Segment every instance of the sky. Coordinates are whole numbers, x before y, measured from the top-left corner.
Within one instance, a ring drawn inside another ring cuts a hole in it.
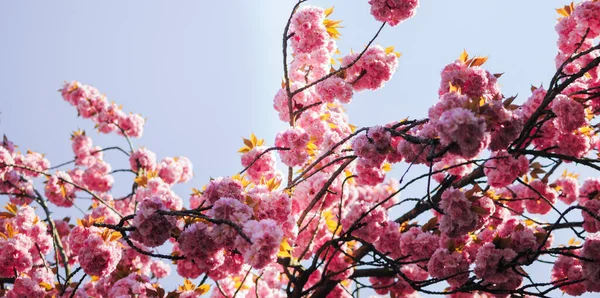
[[[72,158],[70,135],[73,130],[85,129],[98,146],[127,145],[120,137],[94,134],[93,123],[76,117],[76,112],[57,92],[65,80],[75,80],[95,86],[111,100],[123,105],[125,112],[141,113],[147,120],[144,136],[134,141],[134,145],[147,147],[159,156],[188,156],[194,164],[195,177],[188,183],[174,188],[185,199],[193,187],[200,188],[209,178],[234,174],[242,169],[237,151],[242,145],[242,138],[254,133],[271,145],[277,132],[286,127],[272,108],[273,97],[279,88],[282,76],[281,39],[284,26],[295,0],[249,1],[45,1],[0,1],[0,91],[0,133],[5,134],[21,148],[42,152],[55,165]],[[436,101],[441,69],[456,59],[465,48],[472,55],[490,56],[484,67],[494,73],[504,73],[499,82],[506,97],[518,94],[517,104],[526,99],[531,85],[547,85],[555,69],[556,39],[554,28],[558,15],[553,9],[569,4],[564,0],[526,1],[422,1],[415,17],[395,27],[385,27],[376,43],[393,47],[402,54],[397,72],[384,89],[359,93],[347,108],[351,123],[359,127],[386,123],[408,117],[421,119]],[[339,48],[344,55],[351,50],[359,51],[370,39],[380,25],[370,14],[367,1],[318,0],[307,4],[325,7],[336,6],[331,18],[343,20]],[[114,151],[105,154],[115,169],[127,167],[126,159]],[[548,276],[549,267],[539,267],[533,273]],[[128,186],[117,182],[117,190],[126,191]],[[422,189],[415,189],[413,194],[422,193]],[[114,176],[119,181],[129,177]],[[400,174],[401,166],[392,173]],[[401,196],[411,196],[410,190]]]

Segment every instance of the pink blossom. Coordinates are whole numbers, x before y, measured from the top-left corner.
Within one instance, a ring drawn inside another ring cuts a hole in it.
[[[139,205],[133,221],[133,225],[137,229],[129,235],[134,239],[149,247],[156,247],[161,245],[171,237],[171,230],[175,227],[177,220],[174,216],[163,215],[155,212],[159,210],[168,210],[164,205],[159,197],[150,197],[143,200]]]
[[[152,275],[158,278],[162,278],[166,277],[170,274],[171,268],[167,263],[158,260],[154,260],[151,264],[150,269],[152,273]]]
[[[600,14],[600,3],[593,1],[585,1],[576,6],[573,15],[577,23],[578,29],[584,32],[588,29],[590,30],[587,38],[593,39],[600,36],[600,18],[598,17]]]
[[[249,220],[253,215],[253,210],[246,205],[235,199],[223,197],[216,201],[208,212],[207,215],[212,218],[219,219],[228,220],[240,226]],[[221,245],[229,248],[233,247],[235,239],[239,233],[232,227],[224,224],[214,226],[212,232],[215,241]]]
[[[95,276],[103,276],[112,273],[115,269],[122,255],[122,251],[121,247],[117,241],[104,240],[99,233],[90,233],[89,237],[83,241],[82,246],[77,255],[79,262],[85,273]]]
[[[576,281],[584,279],[584,274],[581,262],[577,258],[561,255],[555,260],[551,275],[553,282],[558,285],[559,284],[569,283],[571,281]],[[586,292],[587,290],[586,284],[582,282],[578,282],[561,286],[560,290],[569,295],[575,296],[579,296]]]
[[[346,70],[346,81],[351,82],[355,91],[361,91],[366,89],[375,90],[383,87],[384,83],[390,80],[397,67],[397,56],[393,53],[388,53],[380,46],[373,46],[366,50],[360,59],[356,63]],[[353,53],[344,57],[342,61],[342,66],[345,66],[349,65],[358,58],[359,53]]]
[[[412,227],[406,232],[402,234],[400,243],[400,247],[402,254],[406,256],[410,256],[409,260],[425,260],[429,259],[438,248],[439,246],[438,242],[439,236],[427,232],[423,232],[420,228]]]
[[[34,245],[31,238],[24,234],[16,234],[14,237],[0,240],[0,277],[11,277],[15,275],[15,272],[24,272],[30,269],[33,265],[32,256],[29,251]]]
[[[570,177],[562,177],[557,179],[554,183],[560,187],[560,194],[558,198],[564,203],[568,205],[572,204],[574,202],[578,199],[579,195],[579,186],[576,178]]]
[[[45,194],[51,202],[58,206],[65,207],[69,207],[73,206],[76,195],[76,188],[72,185],[72,181],[68,173],[60,171],[57,171],[55,175],[50,176],[44,188]]]
[[[243,154],[241,158],[241,162],[242,166],[246,167],[251,166],[247,170],[246,172],[250,178],[254,183],[258,183],[263,176],[267,181],[277,176],[275,154],[273,151],[268,152],[263,154],[267,148],[264,146],[256,146],[249,151]],[[254,160],[254,163],[250,166],[250,165]]]
[[[223,264],[224,261],[223,250],[216,242],[212,240],[212,227],[202,222],[197,222],[187,227],[181,234],[178,239],[179,247],[185,256],[195,263],[200,269],[212,270]]]
[[[103,161],[98,161],[92,166],[86,169],[82,176],[83,181],[89,190],[101,192],[106,192],[110,190],[114,182],[114,178],[109,173],[111,170],[111,166],[107,163]]]
[[[134,114],[130,113],[130,114],[126,116],[119,119],[119,125],[123,132],[119,132],[119,134],[124,134],[130,137],[139,138],[143,135],[143,127],[145,123],[145,119],[139,114]]]
[[[501,188],[510,185],[516,178],[525,174],[529,167],[529,162],[526,156],[522,155],[516,158],[509,154],[504,150],[501,151],[493,152],[490,157],[490,158],[485,164],[484,172],[488,179],[488,182],[490,186]]]
[[[582,267],[585,279],[584,283],[587,287],[587,290],[593,292],[600,292],[600,261],[597,259],[600,255],[600,233],[594,233],[587,236],[581,252],[581,256],[586,258],[591,259],[590,261],[582,260]]]
[[[120,279],[112,285],[109,291],[109,297],[138,297],[142,298],[145,297],[149,297],[147,290],[153,288],[148,277],[144,275],[140,275],[135,273],[131,273],[125,277]]]
[[[462,253],[455,251],[449,252],[447,248],[438,248],[432,256],[427,265],[427,268],[430,275],[435,278],[445,279],[452,287],[459,287],[465,283],[469,276],[469,264]]]
[[[353,94],[353,90],[352,85],[348,83],[341,78],[336,76],[334,76],[318,84],[315,89],[317,95],[320,96],[322,101],[325,102],[332,103],[336,98],[342,103],[350,104]]]
[[[40,286],[38,282],[28,277],[19,277],[14,281],[13,288],[6,293],[6,297],[9,298],[37,297],[45,297],[47,293],[45,289]]]
[[[306,147],[310,141],[310,137],[302,127],[293,127],[277,134],[275,141],[275,146],[285,148],[289,148],[289,150],[280,150],[278,151],[283,163],[289,167],[299,166],[305,163],[308,159],[309,155]]]
[[[238,200],[243,201],[244,197],[242,193],[243,189],[241,183],[228,177],[219,177],[210,181],[205,190],[202,196],[207,201],[211,204],[215,203],[220,197],[234,198]]]
[[[376,20],[389,23],[391,26],[395,26],[401,23],[407,19],[412,17],[416,14],[416,10],[419,5],[419,0],[369,0],[369,4],[371,5],[371,14],[374,16]]]
[[[486,125],[484,120],[475,116],[471,111],[461,108],[456,108],[442,113],[441,117],[434,124],[439,134],[441,144],[445,146],[456,144],[449,151],[453,153],[468,159],[475,157],[486,147],[489,142],[489,136],[485,132]]]
[[[157,167],[156,154],[144,147],[140,147],[132,153],[129,159],[130,164],[131,168],[134,172],[138,172],[139,168],[149,171],[154,171]]]
[[[352,234],[357,237],[362,239],[367,242],[372,243],[376,242],[384,231],[387,225],[387,213],[385,209],[380,206],[373,209],[374,206],[370,204],[366,204],[362,202],[354,202],[347,207],[344,215],[342,218],[342,226],[346,232],[352,228]]]
[[[524,194],[525,202],[525,206],[528,212],[535,214],[545,214],[551,211],[553,205],[556,201],[557,195],[556,191],[552,189],[546,184],[540,180],[537,179],[530,182],[529,187],[527,187]]]
[[[587,208],[590,213],[586,212],[587,211],[582,210],[582,215],[584,223],[583,224],[583,228],[589,233],[593,233],[600,232],[600,220],[596,219],[593,215],[600,218],[600,200],[596,199],[587,201],[583,205],[583,207]]]
[[[236,239],[237,246],[242,253],[246,262],[256,269],[261,269],[271,263],[275,262],[279,251],[279,246],[283,237],[283,232],[276,222],[270,219],[265,219],[260,221],[251,220],[246,222],[243,227],[243,231],[250,239],[252,244],[249,243],[239,235],[237,241]]]
[[[586,120],[585,115],[584,106],[578,102],[564,95],[560,94],[554,98],[551,106],[553,111],[557,117],[555,121],[557,124],[556,126],[564,133],[570,133],[586,124]]]
[[[309,53],[317,50],[320,48],[325,47],[329,37],[325,26],[323,23],[325,16],[323,8],[308,6],[304,6],[296,11],[292,17],[290,24],[290,31],[294,33],[294,35],[291,40],[292,41],[291,45],[295,52],[304,53]]]
[[[501,92],[497,82],[497,78],[492,74],[479,66],[472,66],[470,67],[461,61],[457,61],[448,65],[442,70],[441,77],[441,83],[437,94],[442,95],[449,92],[450,88],[450,84],[461,89],[461,93],[471,98],[477,98],[484,97],[489,100],[494,99]]]
[[[445,191],[442,195],[441,201],[439,205],[441,210],[445,213],[441,216],[440,225],[440,231],[441,231],[451,237],[455,237],[463,235],[475,229],[478,222],[478,215],[471,210],[472,202],[467,199],[462,191],[452,188]]]
[[[499,284],[507,282],[510,278],[513,273],[510,268],[505,269],[501,269],[501,267],[513,260],[518,254],[510,248],[500,249],[495,248],[493,243],[486,243],[478,250],[476,258],[474,271],[476,276],[487,282]]]

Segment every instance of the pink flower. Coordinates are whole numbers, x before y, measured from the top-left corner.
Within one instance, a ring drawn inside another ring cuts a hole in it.
[[[461,93],[471,98],[477,98],[484,97],[489,100],[493,99],[501,92],[497,82],[497,78],[492,74],[479,66],[469,66],[461,61],[457,61],[448,65],[442,70],[441,77],[441,83],[437,94],[442,95],[449,92],[450,88],[450,84],[461,89]]]
[[[144,147],[140,147],[132,153],[129,159],[130,164],[131,168],[134,172],[138,172],[140,168],[147,171],[151,171],[156,170],[157,167],[156,154]]]
[[[333,103],[336,98],[342,103],[350,104],[353,94],[353,90],[352,85],[348,83],[341,78],[336,76],[334,76],[318,84],[315,89],[316,93],[320,96],[323,102]]]
[[[131,113],[125,117],[122,117],[119,121],[119,125],[126,135],[130,137],[139,138],[143,135],[143,127],[145,123],[145,119],[139,114],[133,114]],[[122,134],[122,132],[119,133]]]
[[[529,186],[525,190],[524,196],[525,200],[525,206],[528,212],[535,214],[545,214],[551,211],[553,205],[556,201],[557,195],[556,191],[552,189],[546,184],[540,180],[537,179],[530,182]]]
[[[441,116],[434,124],[439,134],[441,144],[445,146],[456,144],[449,151],[453,153],[468,159],[475,157],[486,147],[489,142],[489,135],[485,133],[486,125],[484,120],[474,115],[473,112],[463,108],[457,108],[443,112]]]
[[[127,276],[118,280],[118,281],[113,284],[109,291],[108,296],[113,297],[150,297],[147,292],[148,289],[153,289],[152,285],[149,278],[144,275],[140,275],[136,273],[132,273]]]
[[[450,188],[443,193],[440,204],[439,203],[440,208],[444,213],[441,218],[440,223],[440,231],[451,237],[461,236],[473,230],[477,227],[478,219],[478,215],[471,210],[473,203],[466,198],[464,193],[458,189]]]
[[[342,218],[342,226],[346,232],[352,228],[352,235],[362,239],[367,242],[372,243],[376,242],[387,226],[387,213],[385,209],[380,206],[373,209],[373,205],[362,202],[353,202],[346,208],[346,212]]]
[[[463,254],[457,251],[449,252],[447,248],[438,248],[432,256],[427,265],[427,268],[430,275],[435,278],[445,279],[452,287],[459,287],[465,283],[469,276],[469,264]]]
[[[242,155],[241,160],[242,166],[247,167],[254,161],[254,163],[248,168],[246,172],[250,178],[254,183],[259,183],[261,178],[264,177],[267,181],[277,176],[275,154],[273,151],[268,152],[260,156],[267,148],[264,146],[257,146]]]
[[[219,177],[210,181],[205,190],[202,196],[207,201],[211,204],[215,203],[221,197],[234,198],[240,201],[244,201],[244,197],[242,193],[243,189],[241,183],[228,177]]]
[[[46,289],[41,287],[38,282],[28,277],[17,277],[13,285],[13,288],[6,293],[6,297],[9,298],[37,297],[45,297],[47,293],[46,294]]]
[[[12,168],[6,165],[13,165],[14,161],[12,155],[8,150],[1,146],[0,147],[0,179],[4,180],[4,175],[13,169]]]
[[[223,264],[224,261],[223,250],[212,238],[212,232],[213,228],[202,222],[197,222],[187,227],[181,234],[178,239],[179,246],[184,255],[187,257],[201,269],[212,270]]]
[[[100,192],[106,192],[110,190],[114,182],[114,178],[108,173],[111,171],[111,166],[107,163],[103,161],[98,161],[92,166],[85,170],[82,176],[83,181],[89,190]]]
[[[482,279],[486,282],[500,284],[509,281],[510,277],[515,274],[510,268],[501,269],[501,267],[512,261],[518,254],[510,248],[500,249],[495,248],[493,243],[486,243],[478,250],[476,258],[474,271],[476,276]]]
[[[584,32],[589,28],[590,31],[587,37],[589,39],[593,39],[600,36],[600,18],[598,17],[600,14],[600,3],[593,1],[585,1],[576,6],[573,15],[577,23],[577,28]]]
[[[279,246],[283,238],[283,232],[276,222],[270,219],[265,219],[260,221],[251,220],[246,222],[243,227],[244,232],[250,239],[252,244],[249,243],[239,235],[236,241],[237,246],[242,253],[246,262],[256,269],[261,269],[270,264],[276,261],[279,250]]]
[[[177,157],[173,158],[167,157],[162,160],[158,166],[159,175],[167,184],[182,183],[187,182],[192,176],[192,165],[189,159],[185,157]]]
[[[582,267],[585,279],[584,283],[587,287],[587,290],[593,292],[600,292],[600,260],[597,259],[600,255],[600,233],[594,233],[587,236],[580,256],[590,259],[595,261],[590,261],[582,260]]]
[[[582,206],[586,208],[591,212],[589,213],[583,210],[582,211],[582,216],[584,221],[583,226],[584,230],[585,230],[589,233],[593,233],[600,232],[600,220],[595,219],[590,213],[597,217],[600,217],[600,200],[596,199],[587,201]]]
[[[0,277],[11,277],[15,275],[15,272],[24,272],[30,269],[33,265],[32,256],[29,251],[34,245],[31,238],[24,234],[16,234],[13,238],[4,239],[0,238]]]
[[[355,91],[361,91],[366,89],[375,90],[383,87],[384,83],[390,80],[397,67],[397,56],[393,53],[387,53],[381,46],[373,46],[366,50],[364,54],[356,63],[346,70],[346,81],[351,83]],[[358,58],[359,53],[353,53],[344,57],[342,61],[342,66],[347,66]]]
[[[325,47],[330,37],[323,22],[325,18],[324,10],[322,8],[309,6],[304,6],[296,11],[291,19],[290,28],[294,35],[291,40],[291,45],[295,52],[302,53],[309,53],[317,50],[320,48]]]
[[[551,274],[552,280],[556,285],[563,284],[584,279],[584,274],[582,265],[579,259],[570,256],[560,255],[555,261]],[[561,286],[560,289],[568,295],[579,296],[586,292],[587,290],[586,284],[582,282],[578,282]]]
[[[138,209],[133,220],[133,225],[137,229],[129,235],[134,239],[149,247],[156,247],[161,245],[171,237],[171,230],[176,226],[177,220],[175,216],[162,215],[155,212],[159,210],[168,210],[164,205],[159,197],[150,197],[145,199],[138,205]]]
[[[308,159],[309,155],[306,147],[310,141],[310,137],[302,127],[295,127],[294,128],[290,128],[283,132],[278,133],[275,140],[275,146],[285,148],[289,148],[289,150],[280,150],[278,151],[283,163],[291,167],[303,165]]]
[[[212,218],[218,219],[229,220],[237,225],[241,226],[253,216],[253,210],[246,205],[235,199],[223,197],[216,201],[208,212],[207,215]],[[233,247],[234,241],[238,234],[234,228],[225,224],[213,226],[212,234],[216,242],[225,247],[229,248]]]
[[[76,195],[76,188],[68,182],[73,182],[69,174],[61,171],[57,171],[55,175],[50,176],[44,188],[45,190],[45,194],[51,202],[58,206],[65,207],[69,207],[73,206]]]
[[[158,278],[162,278],[166,277],[170,274],[171,268],[167,263],[161,261],[153,260],[150,267],[153,276],[157,277]]]
[[[576,178],[570,177],[562,177],[555,180],[555,184],[560,187],[560,194],[558,198],[564,203],[568,205],[572,204],[574,202],[578,199],[579,195],[579,188],[578,183]]]
[[[117,241],[111,241],[107,239],[103,239],[102,235],[98,233],[90,233],[89,237],[83,241],[82,246],[77,255],[79,262],[85,273],[94,276],[103,276],[112,273],[115,269],[122,255],[122,251],[121,247]]]
[[[438,240],[439,240],[439,236],[427,232],[423,232],[420,228],[412,227],[406,232],[402,234],[400,243],[400,247],[402,254],[406,256],[410,256],[409,260],[428,260],[439,247]]]
[[[416,10],[419,5],[419,0],[369,0],[369,4],[371,5],[371,13],[375,18],[376,20],[389,23],[391,26],[395,26],[399,24],[407,19],[412,17],[416,14]]]
[[[494,152],[490,155],[490,159],[485,164],[484,172],[488,179],[489,186],[500,188],[510,185],[516,178],[525,174],[529,168],[529,162],[526,156],[522,155],[515,159],[512,155],[508,154],[505,150]]]
[[[585,125],[587,121],[586,120],[585,115],[584,106],[578,102],[564,95],[560,94],[555,97],[552,103],[552,111],[556,114],[557,118],[554,120],[557,124],[556,126],[564,133],[570,133]]]

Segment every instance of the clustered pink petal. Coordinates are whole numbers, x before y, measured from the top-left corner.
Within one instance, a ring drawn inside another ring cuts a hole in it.
[[[178,239],[179,247],[185,256],[189,258],[198,268],[205,270],[213,270],[223,264],[224,260],[224,251],[216,242],[212,240],[212,227],[202,222],[197,222],[187,227],[181,234]]]
[[[367,242],[372,243],[376,242],[387,226],[387,213],[385,209],[380,206],[373,209],[373,205],[358,201],[353,203],[352,203],[346,208],[346,212],[342,218],[342,227],[347,231],[352,229],[352,234],[357,237],[362,239]]]
[[[279,250],[279,246],[283,238],[283,233],[281,229],[275,221],[271,219],[264,219],[259,221],[251,220],[246,222],[243,227],[243,231],[250,239],[252,244],[249,243],[239,235],[236,242],[239,249],[244,257],[245,262],[257,269],[261,269],[270,264],[276,261]]]
[[[565,255],[561,255],[555,260],[551,275],[553,283],[563,286],[558,287],[566,294],[574,296],[579,296],[587,291],[587,287],[584,282],[568,283],[571,281],[578,281],[584,279],[584,274],[581,262],[577,258]]]
[[[500,188],[510,185],[516,178],[525,174],[529,168],[529,162],[526,156],[522,155],[516,158],[509,154],[504,150],[501,151],[493,152],[490,157],[490,158],[485,164],[484,172],[488,179],[489,186]]]
[[[253,216],[253,210],[248,206],[236,199],[223,197],[218,200],[214,203],[212,208],[208,211],[207,215],[212,218],[227,220],[232,222],[239,226],[243,225],[246,222]],[[228,248],[232,248],[235,240],[238,234],[236,230],[232,227],[227,225],[218,225],[213,227],[212,234],[215,241],[221,245]]]
[[[317,85],[315,89],[317,95],[320,96],[323,102],[333,103],[336,98],[342,103],[350,103],[353,95],[353,89],[352,85],[348,83],[343,79],[339,77],[335,76],[325,80]]]
[[[139,205],[133,221],[133,225],[137,229],[130,234],[131,238],[149,247],[156,247],[161,245],[171,237],[171,231],[175,226],[178,220],[173,216],[159,214],[155,211],[162,210],[166,211],[169,209],[164,206],[162,200],[158,197],[150,197],[143,200]]]
[[[366,89],[375,90],[383,87],[385,82],[389,81],[396,70],[397,66],[397,56],[393,53],[388,53],[380,46],[372,46],[364,52],[364,53],[356,63],[346,70],[346,81],[351,83],[355,91],[361,91]],[[344,67],[349,65],[358,58],[359,53],[353,53],[346,56],[342,59],[342,66]]]
[[[301,127],[293,127],[277,134],[275,141],[275,146],[283,148],[289,148],[289,150],[280,150],[278,151],[283,163],[289,167],[299,166],[305,163],[308,159],[309,155],[306,147],[309,144],[310,138],[309,134]]]
[[[29,251],[34,245],[31,238],[24,234],[18,234],[13,237],[6,240],[0,241],[0,277],[11,277],[15,275],[15,272],[24,272],[32,268],[33,263],[32,256]]]
[[[587,290],[593,292],[600,292],[600,262],[597,257],[600,256],[600,233],[594,233],[587,236],[581,252],[581,256],[590,260],[582,260],[582,266],[583,272],[585,279],[584,283],[587,287]]]
[[[114,182],[114,179],[112,175],[110,175],[111,167],[109,164],[103,161],[99,160],[90,167],[85,170],[82,176],[82,180],[89,190],[100,192],[106,192],[110,190]]]
[[[583,224],[583,228],[589,233],[593,233],[600,232],[600,221],[594,217],[600,217],[600,199],[595,199],[587,201],[582,206],[589,211],[582,210],[582,215],[584,223]]]
[[[81,249],[78,252],[78,259],[82,268],[86,274],[94,276],[104,276],[112,273],[115,269],[122,256],[122,251],[121,247],[117,241],[112,241],[103,239],[100,233],[90,233],[89,237],[83,241]]]
[[[152,285],[149,278],[147,276],[134,273],[131,273],[125,277],[120,279],[112,285],[108,293],[108,296],[113,297],[151,297],[147,291],[149,289],[153,289]]]
[[[579,195],[579,187],[577,179],[570,177],[563,177],[556,179],[555,184],[560,187],[560,194],[558,198],[564,203],[568,205],[572,204],[574,202],[578,199]]]
[[[124,133],[128,136],[137,138],[141,137],[145,121],[139,114],[125,114],[117,104],[111,103],[94,87],[82,84],[76,81],[66,82],[61,90],[62,95],[65,100],[76,108],[80,116],[84,118],[89,118],[96,123],[99,131],[103,133],[110,133],[116,131],[120,134]]]
[[[459,287],[465,283],[469,276],[469,264],[465,257],[462,253],[455,251],[451,252],[446,248],[443,247],[436,250],[427,264],[427,268],[430,275],[435,278],[447,278],[446,280],[452,287]]]
[[[452,188],[445,191],[442,195],[441,201],[439,205],[441,210],[444,212],[440,221],[440,231],[450,237],[456,237],[461,236],[475,229],[478,223],[478,215],[471,210],[473,203],[466,198],[464,193],[457,189]]]
[[[386,22],[392,26],[395,26],[408,19],[414,16],[419,5],[419,0],[369,0],[369,4],[371,5],[371,13],[377,21]]]
[[[439,135],[441,144],[445,146],[454,145],[449,151],[453,153],[468,159],[475,157],[486,147],[489,142],[489,136],[485,132],[486,127],[485,120],[476,116],[469,110],[462,108],[456,108],[451,110],[445,111],[435,123],[435,126]]]
[[[441,83],[437,94],[442,95],[449,92],[450,88],[450,85],[460,88],[461,93],[470,98],[477,98],[484,97],[490,100],[496,98],[501,91],[497,82],[497,78],[492,74],[479,66],[469,66],[461,61],[457,61],[448,65],[442,70],[441,77]]]
[[[578,102],[564,95],[560,94],[552,101],[552,111],[556,114],[557,118],[554,120],[556,123],[556,127],[564,133],[570,133],[585,125],[587,121],[586,122],[584,106]]]
[[[526,187],[524,195],[525,202],[525,206],[528,212],[535,214],[546,214],[552,210],[552,207],[556,201],[558,195],[554,189],[550,188],[547,184],[540,180],[537,179],[530,182],[528,187]]]
[[[48,200],[58,206],[65,207],[69,207],[73,206],[76,195],[76,188],[71,183],[73,182],[69,174],[61,171],[57,171],[55,175],[51,175],[46,184],[44,188],[46,197],[48,198]]]
[[[192,165],[189,159],[185,157],[177,157],[173,158],[167,157],[162,160],[158,166],[158,173],[161,179],[165,182],[169,184],[184,183],[191,179],[193,174],[192,171]]]
[[[416,227],[412,227],[406,232],[402,234],[400,244],[400,248],[403,255],[409,256],[409,260],[422,260],[429,259],[438,248],[439,236],[434,234],[422,231],[421,229]]]
[[[290,24],[290,31],[294,33],[291,39],[291,45],[295,52],[302,53],[309,53],[325,47],[330,38],[326,28],[323,22],[325,18],[324,10],[322,8],[310,6],[304,6],[297,10],[292,17]]]
[[[251,180],[251,181],[255,183],[259,183],[261,178],[269,180],[277,176],[276,166],[276,162],[275,153],[272,151],[265,153],[266,149],[268,149],[264,146],[256,146],[249,151],[243,154],[241,158],[241,162],[243,167],[249,167],[246,172]]]
[[[210,181],[205,190],[202,196],[208,203],[212,204],[222,197],[233,198],[242,201],[244,200],[244,195],[242,194],[243,188],[240,182],[232,179],[228,177],[219,177]]]
[[[509,268],[502,270],[501,267],[514,259],[518,255],[515,251],[509,248],[501,249],[496,249],[493,243],[486,243],[478,250],[476,258],[474,271],[476,276],[487,282],[492,283],[500,284],[508,282],[511,276],[516,274]]]
[[[156,154],[144,147],[140,147],[132,153],[129,159],[130,164],[131,168],[134,172],[138,172],[140,168],[147,171],[154,171],[157,167]]]

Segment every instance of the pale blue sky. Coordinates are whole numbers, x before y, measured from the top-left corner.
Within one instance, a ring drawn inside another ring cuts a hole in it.
[[[77,112],[61,98],[57,91],[65,80],[77,80],[97,87],[111,99],[123,105],[126,112],[140,113],[148,119],[143,138],[133,143],[147,147],[161,157],[179,155],[189,156],[195,167],[195,178],[186,185],[175,187],[185,200],[191,187],[200,187],[211,177],[230,175],[241,169],[237,149],[242,145],[241,138],[253,132],[271,144],[277,131],[285,126],[272,108],[272,100],[282,78],[281,53],[281,34],[294,0],[271,1],[0,1],[0,39],[3,45],[0,60],[0,131],[24,149],[44,152],[54,165],[72,158],[70,133],[78,128],[86,129],[96,144],[104,147],[125,144],[119,137],[93,134],[93,123],[75,117]],[[518,103],[528,97],[530,84],[547,83],[554,71],[556,8],[566,4],[566,0],[522,1],[471,1],[422,1],[416,17],[394,28],[386,27],[377,42],[384,46],[394,45],[402,54],[397,73],[383,90],[357,94],[348,109],[351,124],[362,126],[385,123],[407,117],[420,118],[425,116],[427,108],[436,101],[440,70],[455,59],[464,48],[471,54],[490,56],[484,67],[495,73],[506,73],[500,80],[505,96],[521,93]],[[342,37],[338,44],[343,54],[362,48],[380,25],[370,15],[367,1],[321,1],[308,1],[309,5],[336,6],[332,19],[343,19]],[[115,169],[126,167],[125,159],[115,152],[105,154]],[[550,267],[537,270],[546,277]],[[126,191],[127,185],[119,184],[117,189]],[[412,194],[423,193],[414,188]]]

